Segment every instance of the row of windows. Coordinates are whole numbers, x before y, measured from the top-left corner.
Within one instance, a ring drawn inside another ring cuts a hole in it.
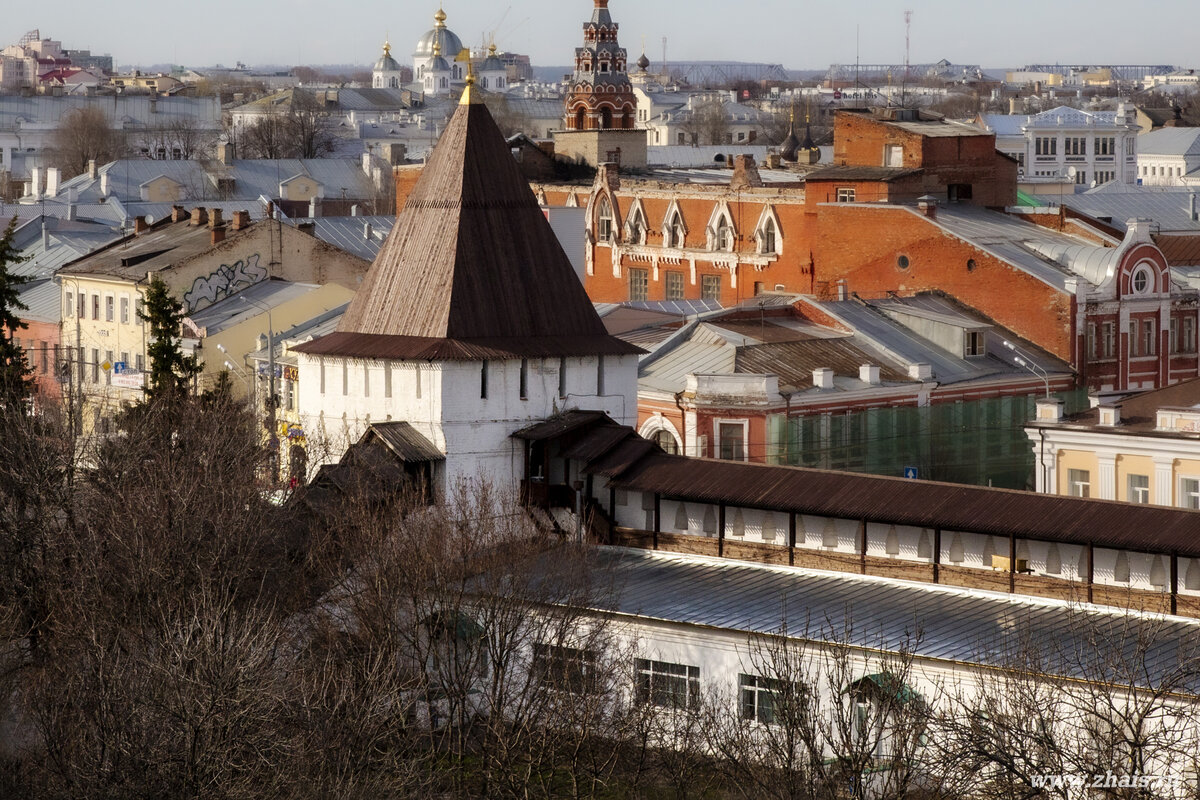
[[[1069,156],[1086,156],[1088,152],[1088,136],[1068,136],[1062,138],[1063,144],[1063,154]],[[1054,156],[1058,154],[1059,136],[1036,136],[1034,140],[1034,151],[1036,156]],[[1092,154],[1098,156],[1115,156],[1117,152],[1116,137],[1097,136],[1092,138]],[[1135,140],[1132,136],[1126,139],[1126,155],[1134,154]]]
[[[135,300],[133,306],[134,317],[130,315],[130,297],[127,293],[120,295],[119,300],[111,294],[79,292],[77,297],[74,291],[64,291],[64,317],[71,318],[88,319],[90,310],[90,319],[110,322],[119,321],[123,325],[140,318],[142,310],[142,301],[140,297]]]
[[[1152,320],[1130,320],[1128,330],[1130,357],[1153,356],[1157,351],[1156,321]],[[1087,351],[1091,359],[1110,359],[1116,356],[1115,323],[1106,321],[1099,326],[1099,337],[1096,323],[1087,324]],[[1170,320],[1169,353],[1196,353],[1196,319],[1189,317],[1174,317]],[[1140,289],[1137,281],[1140,274],[1134,278],[1134,291],[1145,292],[1147,286],[1143,284]]]
[[[630,301],[640,302],[649,301],[649,270],[644,268],[627,268]],[[663,271],[665,299],[671,301],[685,300],[685,281],[683,271]],[[701,275],[700,280],[701,293],[699,299],[721,301],[722,279],[720,275]],[[756,287],[762,285],[756,283]]]
[[[1142,166],[1140,169],[1141,176],[1146,177],[1156,176],[1171,177],[1181,177],[1184,173],[1184,169],[1178,166],[1174,167],[1166,166],[1162,167],[1156,166]]]
[[[715,226],[708,229],[708,250],[734,252],[736,239],[732,223],[727,214],[722,213],[715,222]],[[617,238],[617,226],[611,203],[603,197],[598,201],[596,217],[596,237],[598,242],[614,242]],[[686,230],[680,211],[676,208],[665,222],[663,230],[663,247],[685,248]],[[777,253],[778,229],[773,218],[768,214],[754,236],[757,244],[756,251],[763,254]],[[636,207],[626,222],[625,241],[630,244],[645,245],[649,229],[641,208]]]
[[[1179,491],[1176,503],[1181,507],[1191,509],[1200,509],[1200,478],[1192,477],[1180,477],[1179,482]],[[1128,474],[1126,484],[1128,502],[1140,504],[1150,504],[1150,479],[1148,475]],[[1067,480],[1067,489],[1070,496],[1087,498],[1092,496],[1090,470],[1082,469],[1068,469]]]
[[[635,662],[634,701],[640,705],[648,705],[666,709],[693,709],[700,704],[700,667],[693,665],[639,658]],[[544,688],[576,694],[593,694],[601,690],[598,665],[598,653],[593,650],[541,643],[534,645],[532,669],[535,677]],[[743,719],[770,725],[781,721],[791,708],[794,712],[807,701],[808,693],[803,685],[791,681],[739,672],[737,683],[737,698],[739,713]],[[856,689],[853,693],[856,706],[864,704],[866,698]],[[860,715],[864,709],[855,708]]]
[[[518,392],[520,399],[529,399],[529,359],[521,359],[519,369],[519,383]],[[480,399],[487,399],[489,395],[490,362],[485,359],[480,363]],[[385,361],[383,367],[382,387],[384,398],[393,398],[393,372],[391,363]],[[558,373],[558,395],[561,399],[567,396],[567,383],[568,371],[566,358],[560,358]],[[597,396],[605,395],[605,356],[597,356]],[[341,394],[347,397],[350,393],[349,361],[343,361],[342,366]],[[363,369],[362,397],[370,397],[372,390],[371,370]],[[323,396],[327,390],[326,364],[322,361],[319,367],[319,391]],[[423,391],[423,381],[420,372],[416,372],[413,384],[414,398],[421,399]]]

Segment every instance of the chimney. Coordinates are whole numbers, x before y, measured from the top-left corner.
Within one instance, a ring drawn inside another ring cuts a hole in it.
[[[46,171],[46,189],[45,193],[47,197],[55,197],[58,193],[61,180],[61,170],[57,167],[49,167]]]
[[[371,240],[373,233],[372,226],[370,222],[365,222],[363,228],[364,240],[369,241]]]
[[[620,185],[619,164],[611,162],[604,162],[599,165],[597,178],[599,184],[607,186],[610,190],[615,192],[620,190]]]
[[[936,219],[938,201],[936,197],[927,194],[918,198],[918,209],[922,215],[932,219]]]
[[[844,301],[848,300],[848,287],[845,279],[843,278],[837,280],[836,284],[837,288],[837,299],[840,301]]]
[[[881,381],[880,376],[880,367],[876,365],[866,364],[860,365],[859,380],[873,386],[880,385]]]
[[[240,231],[250,226],[250,216],[247,210],[239,210],[232,213],[232,229],[235,231]]]
[[[314,196],[314,197],[310,199],[308,217],[315,218],[321,216],[321,202],[320,198]]]
[[[369,177],[372,175],[372,162],[373,158],[371,153],[367,152],[363,152],[361,159],[361,166],[364,173]]]
[[[98,167],[95,159],[89,159],[87,166],[87,172],[89,179],[96,180],[98,176]]]
[[[212,230],[222,226],[223,222],[221,208],[214,207],[209,210],[209,218],[208,225]]]
[[[176,223],[181,221],[187,219],[189,215],[186,209],[182,206],[175,205],[177,206],[172,206],[172,213],[171,220]]]
[[[197,207],[191,210],[190,224],[194,226],[199,226],[207,224],[207,211],[201,207]]]
[[[150,227],[146,220],[146,216],[136,216],[134,219],[134,235],[142,235]]]
[[[1200,214],[1198,214],[1197,201],[1197,194],[1193,191],[1189,196],[1189,218],[1193,221],[1200,221]]]
[[[1107,427],[1116,427],[1120,422],[1120,407],[1116,405],[1101,405],[1099,408],[1099,425]]]
[[[917,380],[930,380],[932,377],[932,368],[930,363],[914,363],[909,365],[908,373],[910,378]]]
[[[66,210],[66,219],[69,221],[75,221],[77,218],[77,206],[73,199],[68,202]]]
[[[826,368],[818,368],[813,370],[812,376],[814,388],[825,390],[834,389],[834,373],[832,369]]]
[[[36,199],[41,199],[43,195],[43,171],[41,167],[34,167],[31,171],[31,187],[30,194]]]
[[[111,188],[110,185],[110,176],[108,172],[101,174],[99,179],[100,185],[100,193],[102,197],[108,197]]]
[[[361,215],[360,211],[360,207],[357,203],[350,206],[350,217],[357,217]]]
[[[49,229],[43,217],[43,220],[41,228],[42,238],[42,243],[43,251],[49,250],[50,244],[50,234]]]
[[[217,158],[220,163],[227,166],[232,164],[236,157],[236,146],[231,142],[223,142],[218,144],[217,149]]]
[[[226,225],[221,224],[211,228],[211,244],[216,245],[224,241],[226,237]]]
[[[1036,401],[1035,421],[1056,423],[1062,421],[1064,405],[1063,401],[1057,398],[1048,398]]]
[[[750,155],[739,155],[734,157],[733,168],[733,174],[730,181],[730,188],[736,190],[758,187],[762,186],[763,182],[757,168],[754,157]]]
[[[1015,115],[1018,113],[1017,108],[1017,97],[1014,96],[1009,99],[1009,115]]]

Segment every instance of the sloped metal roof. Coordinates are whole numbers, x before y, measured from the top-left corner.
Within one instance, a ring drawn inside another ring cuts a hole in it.
[[[375,259],[395,222],[395,216],[362,216],[358,217],[323,217],[303,219],[284,220],[286,224],[295,225],[302,221],[314,223],[313,234],[319,239],[369,262]],[[370,228],[370,236],[365,235],[368,224]]]
[[[1137,137],[1138,155],[1175,156],[1200,156],[1200,128],[1190,127],[1165,127],[1142,134]]]
[[[1062,203],[1069,208],[1121,228],[1132,218],[1148,218],[1153,220],[1162,232],[1179,232],[1200,231],[1200,220],[1193,220],[1190,216],[1191,195],[1197,190],[1184,190],[1176,188],[1164,188],[1128,186],[1121,190],[1104,192],[1092,191],[1063,197]]]
[[[1173,553],[1200,558],[1200,512],[1195,511],[982,487],[795,467],[672,456],[657,451],[616,469],[603,458],[585,469],[611,476],[612,485],[684,500],[809,514],[1004,536],[1014,534],[1019,537],[1153,553]]]
[[[374,434],[401,460],[407,463],[414,463],[444,461],[446,456],[428,440],[407,422],[399,421],[381,423],[374,423],[369,426],[367,436]]]
[[[17,310],[16,314],[21,320],[60,323],[62,318],[61,288],[53,281],[48,279],[44,279],[24,286],[18,296],[18,302],[27,308],[24,310]]]
[[[1009,656],[1027,646],[1040,655],[1047,670],[1065,677],[1099,680],[1110,677],[1087,671],[1085,654],[1128,656],[1126,663],[1144,667],[1144,674],[1129,677],[1152,684],[1180,667],[1180,642],[1194,643],[1200,635],[1200,621],[1100,608],[1073,608],[1062,602],[949,587],[670,553],[659,553],[627,548],[600,547],[589,565],[613,591],[593,594],[584,605],[594,610],[657,621],[753,634],[780,635],[817,642],[826,641],[874,651],[912,651],[916,658],[1005,667]],[[1180,689],[1200,690],[1195,682]]]

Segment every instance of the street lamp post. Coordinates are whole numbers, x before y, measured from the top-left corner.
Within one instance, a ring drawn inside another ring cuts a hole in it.
[[[1003,345],[1014,353],[1012,361],[1041,379],[1044,382],[1046,399],[1050,399],[1051,395],[1047,371],[1031,361],[1023,357],[1024,354],[1019,350],[1008,340],[1003,340]]]
[[[267,404],[269,408],[269,425],[270,437],[277,440],[276,425],[276,389],[273,322],[270,308],[241,294],[241,300],[262,310],[266,313],[268,322],[267,339],[269,382],[269,395],[267,399]],[[278,474],[278,458],[279,454],[277,445],[275,455],[275,465],[272,469],[273,474],[272,480],[276,479]]]

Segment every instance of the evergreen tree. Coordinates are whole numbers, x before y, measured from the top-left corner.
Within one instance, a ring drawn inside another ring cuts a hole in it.
[[[149,344],[147,348],[149,373],[146,392],[151,400],[187,394],[190,385],[201,369],[195,356],[184,356],[181,349],[181,327],[184,316],[182,303],[171,295],[165,283],[160,278],[154,277],[146,292],[141,319],[149,324]]]
[[[9,273],[9,267],[21,261],[13,242],[17,219],[13,217],[0,240],[0,405],[12,399],[24,399],[30,392],[29,377],[30,373],[23,350],[16,344],[15,337],[17,331],[28,326],[16,316],[16,312],[26,308],[18,299],[20,287],[30,279]]]

